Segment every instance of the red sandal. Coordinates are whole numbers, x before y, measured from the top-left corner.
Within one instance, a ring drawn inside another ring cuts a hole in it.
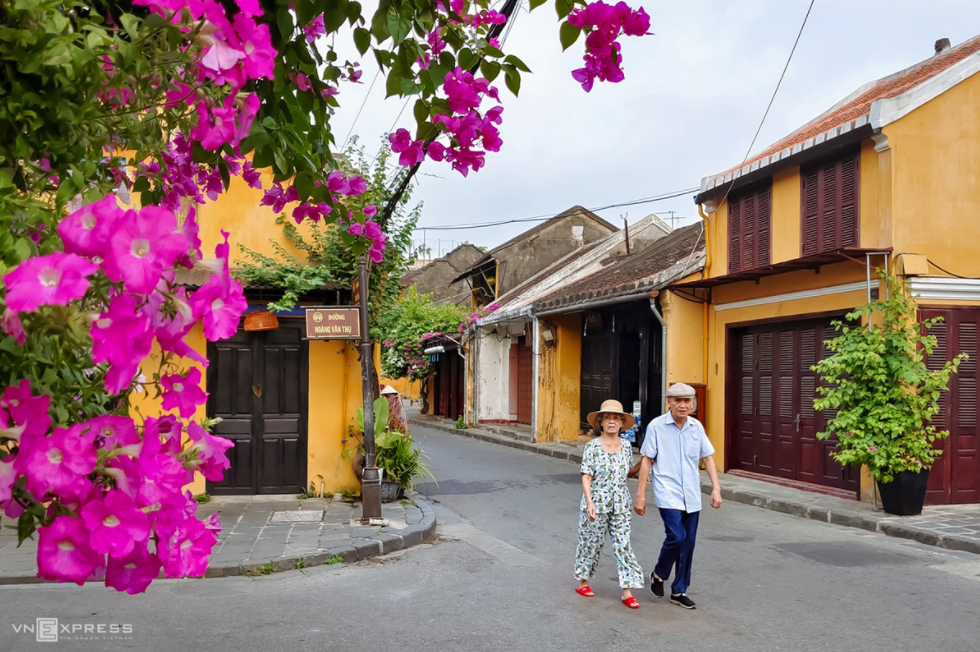
[[[584,586],[581,586],[575,589],[576,593],[577,593],[585,597],[594,597],[594,593],[588,585]]]
[[[629,597],[622,600],[627,607],[631,609],[637,609],[640,607],[640,603],[632,596]]]

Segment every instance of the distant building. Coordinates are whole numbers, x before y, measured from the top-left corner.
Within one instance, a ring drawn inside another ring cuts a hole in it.
[[[421,267],[409,270],[402,278],[401,284],[405,288],[415,286],[419,295],[430,294],[436,303],[449,302],[468,306],[471,302],[471,292],[466,281],[453,281],[457,276],[471,267],[484,256],[483,252],[473,244],[465,243],[440,258],[431,261]]]

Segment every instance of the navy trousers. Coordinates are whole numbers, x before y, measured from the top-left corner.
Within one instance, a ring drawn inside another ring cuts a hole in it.
[[[681,510],[660,508],[659,511],[665,526],[665,538],[659,558],[654,570],[656,576],[663,580],[669,579],[672,568],[676,565],[675,578],[671,586],[672,594],[685,593],[690,585],[692,563],[700,512],[686,512]]]

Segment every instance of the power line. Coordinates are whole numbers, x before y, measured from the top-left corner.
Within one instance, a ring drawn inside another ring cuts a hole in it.
[[[342,150],[345,150],[355,126],[364,108],[372,90],[382,70],[379,68],[370,85],[367,91],[360,107],[352,123],[343,145]]]
[[[474,228],[483,228],[516,223],[542,221],[556,217],[556,212],[529,217],[487,222],[476,222],[451,226],[416,227],[412,230],[423,231],[454,230]],[[682,190],[676,191],[656,196],[586,209],[595,212],[616,208],[656,202],[674,198],[690,194],[699,189],[699,187],[693,187]]]
[[[789,66],[808,20],[810,14],[816,0],[811,0],[810,4],[804,18],[798,33],[778,81],[762,118],[742,161],[736,169],[737,171],[743,167],[753,148],[770,111]],[[726,200],[734,183],[733,179],[719,205]]]

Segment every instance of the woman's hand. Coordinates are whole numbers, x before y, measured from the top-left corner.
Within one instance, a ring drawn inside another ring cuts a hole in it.
[[[587,504],[587,510],[586,508],[588,518],[592,521],[596,521],[597,515],[596,508],[593,502],[590,499]]]

